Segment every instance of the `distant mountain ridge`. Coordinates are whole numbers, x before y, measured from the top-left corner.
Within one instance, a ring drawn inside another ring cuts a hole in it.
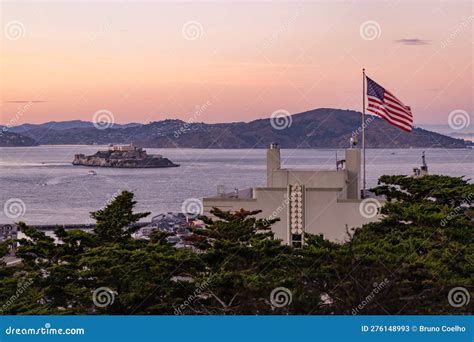
[[[361,122],[361,113],[350,110],[320,108],[291,116],[291,123],[282,129],[274,129],[271,119],[259,119],[247,123],[241,122],[212,124],[200,123],[188,123],[181,120],[171,119],[143,124],[122,125],[102,130],[95,128],[93,124],[77,120],[77,124],[55,123],[54,127],[62,127],[54,129],[46,124],[29,127],[22,134],[40,144],[50,145],[61,144],[91,144],[132,143],[144,147],[169,148],[179,147],[184,148],[264,148],[273,142],[278,142],[282,148],[336,148],[347,147],[351,136],[360,132]],[[465,148],[468,143],[461,139],[457,139],[416,127],[411,133],[406,133],[388,124],[384,120],[374,116],[366,116],[366,143],[368,148],[428,148],[432,147],[453,148]]]
[[[94,128],[94,123],[86,121],[78,120],[71,120],[69,121],[62,121],[58,122],[56,121],[52,121],[41,124],[24,124],[16,126],[11,127],[8,129],[10,132],[22,134],[32,130],[41,128],[55,130],[63,130],[75,128]],[[129,123],[127,124],[112,124],[111,128],[125,128],[137,126],[143,125],[139,123]]]
[[[0,129],[0,147],[10,147],[35,146],[39,145],[38,142],[31,138],[26,136],[15,133],[10,132],[1,128]]]

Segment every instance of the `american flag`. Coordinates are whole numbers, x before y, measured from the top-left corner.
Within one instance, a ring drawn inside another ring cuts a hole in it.
[[[413,118],[410,107],[406,106],[390,92],[368,77],[366,77],[367,83],[367,96],[368,102],[367,111],[383,118],[391,124],[407,132],[411,132],[413,127]]]

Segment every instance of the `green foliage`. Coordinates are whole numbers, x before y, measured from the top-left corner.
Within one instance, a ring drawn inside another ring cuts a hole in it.
[[[4,256],[9,252],[10,248],[11,241],[9,240],[7,240],[0,243],[0,258]]]
[[[386,175],[379,178],[379,186],[372,190],[377,194],[386,196],[388,200],[404,200],[410,202],[415,202],[431,200],[438,204],[447,204],[457,206],[466,201],[471,202],[474,191],[474,184],[470,184],[462,177],[452,177],[441,175],[430,175],[418,178],[402,176],[388,176]]]
[[[123,192],[104,208],[92,214],[98,224],[93,233],[59,228],[54,232],[60,242],[22,223],[20,227],[27,238],[19,240],[18,256],[23,259],[23,264],[17,267],[0,266],[0,313],[12,314],[256,314],[466,314],[472,312],[472,302],[458,309],[448,305],[447,294],[453,287],[462,286],[472,292],[474,253],[474,242],[471,205],[474,187],[463,179],[444,176],[428,176],[417,178],[398,176],[382,176],[374,192],[387,198],[382,210],[383,219],[357,228],[344,243],[330,242],[320,235],[306,234],[304,248],[293,248],[274,238],[271,227],[276,221],[258,218],[261,211],[226,212],[215,208],[211,217],[203,217],[205,228],[191,228],[193,234],[187,238],[193,249],[177,249],[166,240],[168,234],[157,230],[146,240],[133,239],[131,235],[136,229],[134,224],[149,213],[134,213],[133,193]],[[285,287],[291,294],[291,303],[279,307],[269,299],[273,290]],[[104,307],[94,304],[95,292],[101,288],[107,288],[114,300]]]
[[[204,218],[206,225],[205,229],[192,229],[195,234],[192,239],[199,241],[202,245],[198,245],[204,248],[209,246],[214,242],[218,243],[225,242],[230,243],[236,246],[248,245],[268,238],[273,238],[273,234],[271,231],[271,225],[279,219],[266,220],[264,219],[257,219],[253,217],[262,211],[247,211],[243,209],[234,213],[223,211],[218,208],[214,208],[210,213],[218,219]]]
[[[469,213],[474,192],[474,186],[463,179],[444,176],[433,175],[419,178],[400,176],[384,176],[380,178],[378,187],[371,189],[374,193],[387,196],[388,201],[382,208],[383,219],[358,229],[348,243],[340,246],[340,254],[345,260],[341,264],[346,266],[344,273],[351,274],[352,285],[339,287],[334,295],[345,300],[338,303],[348,310],[346,293],[359,294],[353,298],[353,307],[367,295],[372,283],[380,284],[386,278],[389,282],[361,313],[419,314],[466,313],[472,310],[472,303],[461,308],[452,308],[447,302],[447,294],[452,287],[462,286],[470,290],[473,282],[474,244],[473,225]]]
[[[94,231],[100,240],[106,242],[112,242],[130,238],[131,234],[140,229],[136,226],[132,225],[150,214],[149,212],[143,213],[133,213],[133,208],[137,202],[133,200],[134,194],[128,191],[124,191],[116,197],[114,199],[109,205],[102,209],[91,213],[91,217],[96,220],[96,227]]]

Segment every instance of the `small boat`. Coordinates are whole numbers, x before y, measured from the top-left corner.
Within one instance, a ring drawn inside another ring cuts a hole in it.
[[[91,169],[88,173],[88,175],[97,175],[96,171],[92,170]]]

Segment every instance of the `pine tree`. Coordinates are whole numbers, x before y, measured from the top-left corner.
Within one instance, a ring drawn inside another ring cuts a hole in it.
[[[96,226],[94,231],[100,240],[106,242],[113,242],[125,239],[129,239],[132,233],[136,232],[140,228],[134,224],[141,219],[148,216],[150,212],[140,213],[134,213],[133,209],[137,202],[133,200],[134,194],[128,191],[124,191],[116,197],[114,199],[111,203],[104,208],[91,213],[91,217],[96,220]]]
[[[383,176],[373,191],[387,199],[381,209],[382,219],[349,232],[348,241],[341,243],[332,242],[319,235],[305,234],[304,248],[293,248],[274,238],[271,227],[277,220],[257,218],[262,212],[242,210],[231,213],[214,208],[211,218],[203,217],[205,228],[193,228],[189,240],[195,249],[178,249],[166,241],[168,234],[156,230],[148,240],[131,238],[136,223],[149,213],[134,213],[135,202],[131,192],[123,192],[104,208],[92,214],[98,223],[93,233],[57,228],[55,234],[59,242],[42,232],[20,223],[19,228],[28,237],[20,240],[17,255],[22,258],[22,265],[8,268],[0,264],[0,313],[7,314],[251,314],[466,314],[473,311],[473,301],[459,308],[450,305],[447,296],[452,287],[463,287],[472,294],[474,256],[473,211],[474,186],[464,179],[444,176],[426,176],[419,178],[400,176]],[[94,302],[94,292],[105,287],[114,299],[102,307]],[[287,297],[271,297],[278,290]],[[1,244],[0,252],[4,253],[7,244]]]

